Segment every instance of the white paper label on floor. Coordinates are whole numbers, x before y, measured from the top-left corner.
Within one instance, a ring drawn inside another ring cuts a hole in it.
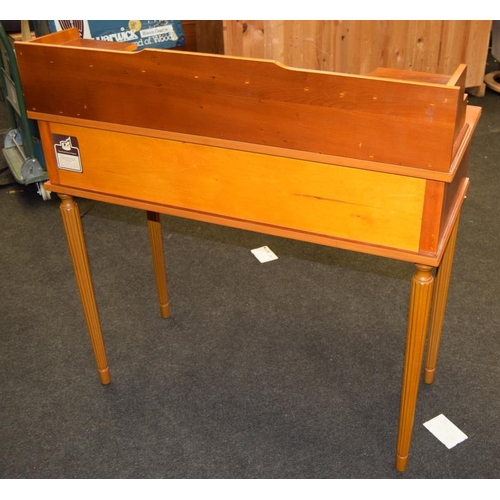
[[[427,429],[449,449],[462,442],[468,438],[468,436],[452,423],[448,418],[441,414],[428,421],[423,424]]]
[[[278,259],[278,258],[267,245],[262,247],[258,248],[251,250],[251,251],[258,260],[262,263],[263,263]]]

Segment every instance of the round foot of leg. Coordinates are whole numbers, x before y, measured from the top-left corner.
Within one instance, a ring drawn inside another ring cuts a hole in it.
[[[431,384],[434,382],[435,374],[435,370],[427,370],[426,368],[424,378],[424,382],[427,384]]]
[[[170,315],[170,310],[168,302],[167,304],[160,304],[160,308],[161,316],[164,318],[168,318]]]
[[[396,461],[396,468],[398,472],[404,472],[406,468],[408,459],[408,456],[402,457],[401,457],[398,455],[397,454]]]
[[[110,374],[108,366],[107,368],[106,368],[102,370],[98,370],[100,380],[103,385],[106,385],[110,383]]]

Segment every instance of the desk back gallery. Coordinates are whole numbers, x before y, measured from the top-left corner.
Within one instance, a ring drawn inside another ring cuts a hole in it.
[[[146,210],[161,314],[167,318],[169,311],[159,213],[168,214],[412,262],[416,265],[411,291],[396,463],[397,470],[405,470],[408,456],[428,321],[432,313],[425,382],[433,382],[460,212],[469,183],[467,173],[471,140],[481,112],[478,107],[468,105],[465,90],[466,65],[460,65],[451,76],[380,68],[364,76],[294,69],[270,61],[176,51],[147,49],[135,53],[133,45],[80,38],[76,28],[15,44],[29,117],[38,121],[49,177],[46,188],[62,197],[61,211],[101,383],[109,384],[110,378],[80,219],[73,196],[92,199]]]

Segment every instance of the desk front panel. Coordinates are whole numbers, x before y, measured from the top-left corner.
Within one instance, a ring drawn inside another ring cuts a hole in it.
[[[246,221],[414,252],[418,252],[420,239],[426,184],[426,180],[392,174],[276,156],[70,125],[51,123],[50,128],[51,145],[44,141],[50,179],[54,184],[190,210]],[[68,138],[78,157],[65,154],[63,147]]]

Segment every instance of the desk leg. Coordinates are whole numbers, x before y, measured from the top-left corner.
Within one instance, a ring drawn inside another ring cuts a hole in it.
[[[76,280],[80,295],[86,321],[101,384],[110,384],[110,377],[101,328],[90,270],[79,210],[77,205],[71,196],[60,194],[61,202],[60,208],[75,273]]]
[[[168,318],[170,314],[165,265],[164,258],[162,238],[162,232],[160,219],[160,215],[155,212],[148,211],[147,214],[148,226],[154,270],[161,315],[164,318]]]
[[[413,277],[411,290],[404,366],[403,375],[399,425],[397,449],[396,467],[399,472],[405,471],[409,452],[421,372],[424,346],[431,302],[433,283],[432,267],[416,264],[417,269]]]
[[[451,234],[440,265],[436,273],[436,281],[433,302],[433,308],[430,325],[429,342],[427,350],[427,355],[424,381],[428,384],[432,384],[434,380],[442,329],[444,320],[450,279],[458,230],[459,221],[458,217]]]

